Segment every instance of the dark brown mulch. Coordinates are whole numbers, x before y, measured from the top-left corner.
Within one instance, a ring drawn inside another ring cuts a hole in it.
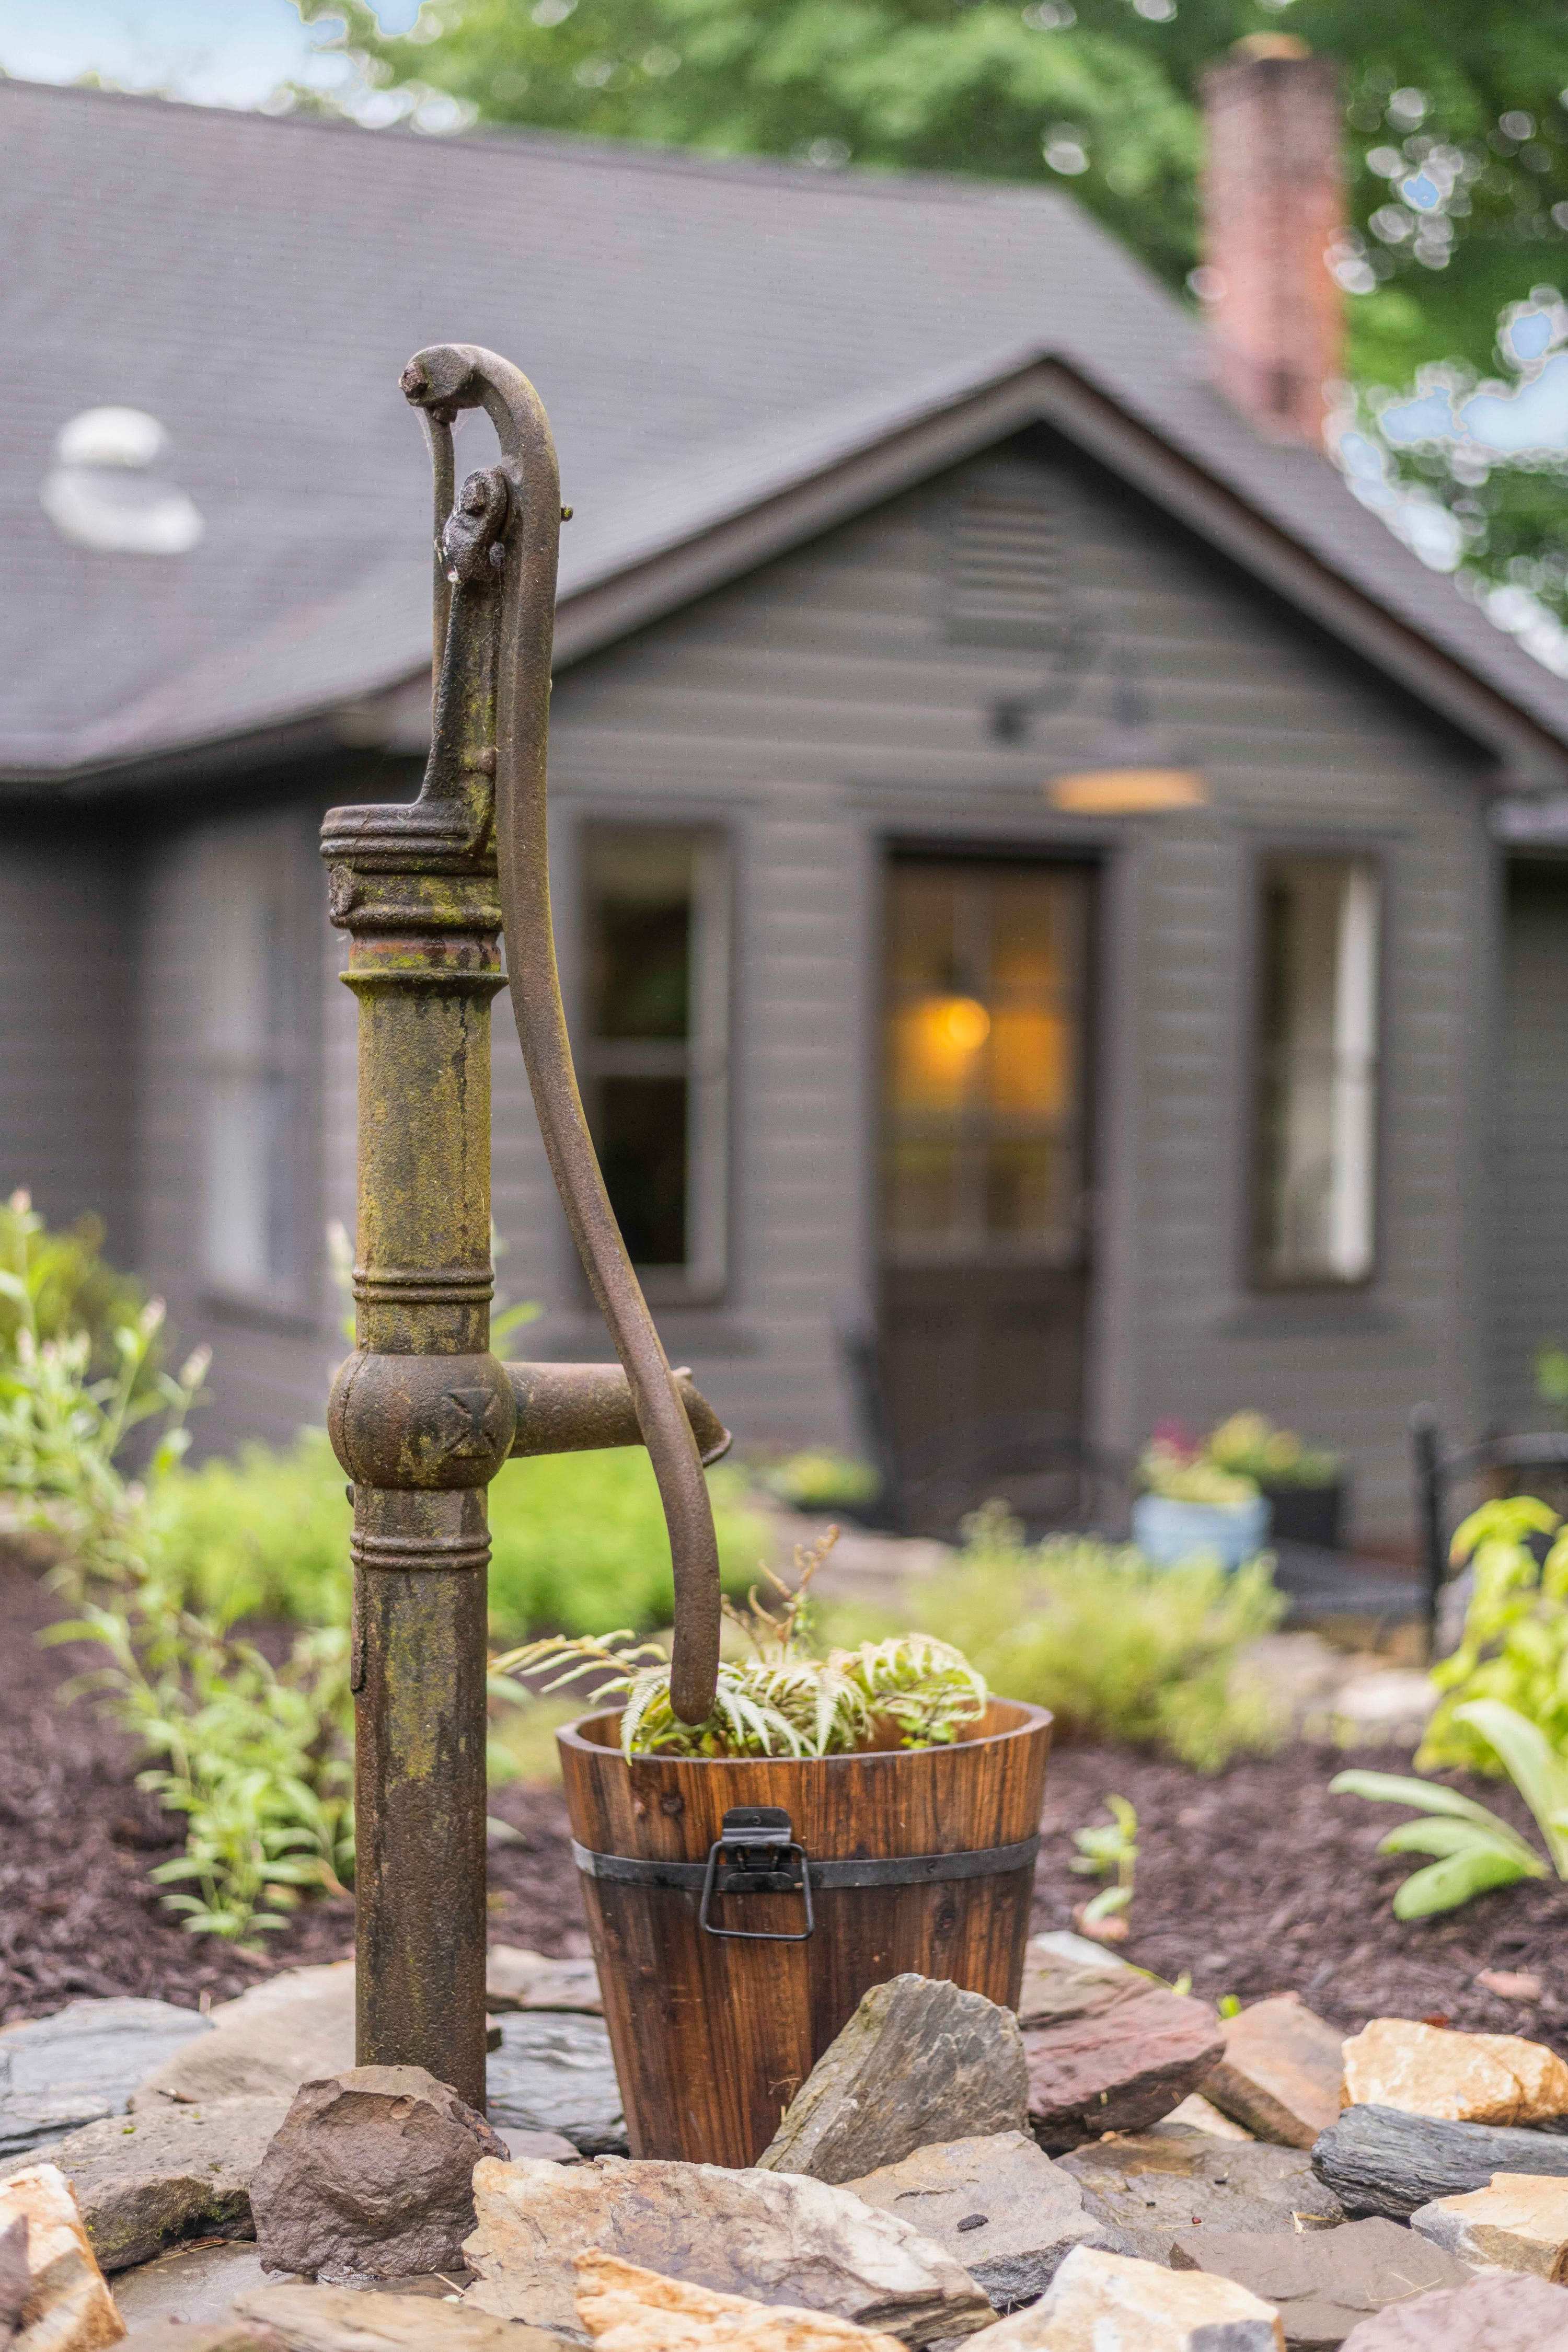
[[[1126,1957],[1170,1979],[1187,1969],[1201,1996],[1250,2000],[1289,1989],[1347,2031],[1381,2013],[1439,2019],[1470,2030],[1524,2032],[1568,2051],[1568,1888],[1543,1882],[1485,1896],[1450,1918],[1406,1927],[1393,1920],[1388,1899],[1409,1864],[1374,1854],[1394,1811],[1326,1792],[1341,1757],[1303,1746],[1273,1759],[1239,1762],[1214,1780],[1122,1747],[1066,1746],[1052,1759],[1036,1909],[1039,1927],[1067,1927],[1091,1884],[1070,1874],[1071,1830],[1099,1818],[1107,1791],[1129,1797],[1139,1810],[1141,1852]],[[47,2012],[77,1995],[142,1994],[193,2007],[241,1990],[277,1967],[344,1957],[352,1950],[352,1907],[344,1902],[313,1902],[253,1960],[210,1937],[193,1938],[162,1906],[148,1870],[179,1847],[168,1820],[135,1787],[129,1747],[83,1702],[62,1709],[54,1696],[63,1675],[94,1661],[92,1654],[40,1648],[32,1637],[58,1612],[34,1576],[0,1558],[0,2023]],[[514,1786],[493,1792],[492,1811],[524,1836],[490,1855],[491,1936],[553,1953],[585,1953],[587,1943],[559,1791]],[[1486,1968],[1537,1974],[1545,1990],[1539,2004],[1506,2001],[1474,1984]],[[1529,1826],[1510,1788],[1473,1783],[1485,1803]],[[1403,1769],[1403,1759],[1384,1754],[1357,1759]]]

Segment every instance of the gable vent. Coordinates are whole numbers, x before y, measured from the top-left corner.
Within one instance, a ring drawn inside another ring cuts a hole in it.
[[[1032,475],[1011,473],[983,478],[968,486],[953,514],[948,558],[945,617],[948,636],[958,641],[1008,645],[1044,646],[1055,642],[1063,633],[1067,615],[1068,588],[1061,510],[1048,486]]]

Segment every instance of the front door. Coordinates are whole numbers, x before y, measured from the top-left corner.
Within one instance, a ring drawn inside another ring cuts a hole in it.
[[[889,859],[886,897],[880,1172],[880,1370],[890,1440],[900,1465],[907,1525],[939,1530],[994,1493],[1037,1520],[1043,1500],[1076,1446],[1081,1413],[1087,1274],[1087,992],[1093,872],[1082,865],[1038,860],[938,857],[910,854]]]

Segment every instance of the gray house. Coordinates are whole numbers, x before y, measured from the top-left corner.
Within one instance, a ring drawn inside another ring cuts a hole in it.
[[[1568,873],[1552,856],[1552,797],[1568,790],[1568,691],[1356,504],[1311,442],[1332,368],[1321,241],[1238,244],[1217,322],[1197,323],[1062,194],[946,180],[881,179],[528,139],[436,140],[7,84],[0,90],[8,272],[0,668],[0,1183],[26,1183],[55,1217],[102,1213],[112,1249],[166,1295],[181,1334],[212,1341],[216,1398],[204,1444],[282,1436],[321,1413],[340,1310],[323,1234],[353,1213],[353,1011],[314,842],[329,803],[410,796],[428,734],[428,482],[396,378],[416,348],[446,338],[493,345],[529,369],[552,412],[574,510],[564,535],[553,737],[552,879],[584,1093],[634,1253],[674,1357],[689,1363],[743,1441],[855,1440],[860,1400],[846,1335],[873,1333],[895,1438],[1046,1410],[1110,1448],[1251,1402],[1344,1451],[1355,1465],[1358,1535],[1397,1541],[1407,1523],[1404,1421],[1430,1396],[1457,1430],[1529,1412],[1531,1355],[1544,1336],[1568,1332]],[[496,1024],[496,1213],[510,1295],[546,1308],[530,1340],[544,1354],[601,1354],[602,1338],[563,1231],[508,1025]],[[1233,116],[1289,95],[1283,61],[1237,65],[1225,84]],[[1242,227],[1294,219],[1298,189],[1254,185]]]

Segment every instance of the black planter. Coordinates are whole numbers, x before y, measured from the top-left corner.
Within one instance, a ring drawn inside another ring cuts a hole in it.
[[[1275,1541],[1300,1542],[1328,1549],[1340,1549],[1349,1481],[1342,1475],[1331,1484],[1320,1486],[1263,1483],[1262,1490],[1272,1505],[1271,1538]]]

